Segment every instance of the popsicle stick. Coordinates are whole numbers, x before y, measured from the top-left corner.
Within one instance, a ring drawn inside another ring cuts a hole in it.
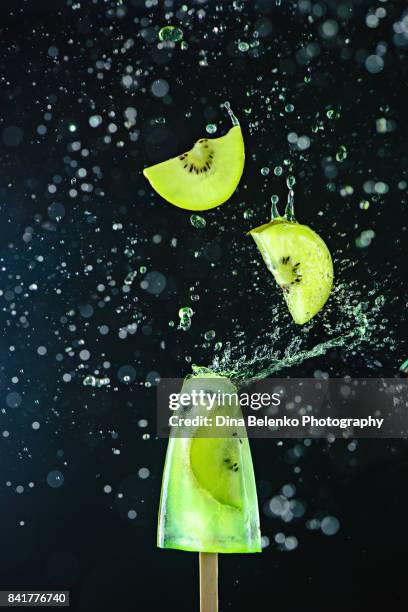
[[[199,555],[200,591],[200,612],[218,612],[218,553],[208,553],[200,552]]]

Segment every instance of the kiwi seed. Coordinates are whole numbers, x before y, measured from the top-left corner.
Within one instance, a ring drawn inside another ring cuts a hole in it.
[[[205,152],[207,159],[201,160],[197,159],[193,152],[194,148],[191,151],[183,153],[178,159],[183,162],[183,169],[190,173],[194,172],[194,173],[198,174],[204,172],[208,172],[211,168],[214,158],[214,154],[212,150],[206,151]],[[201,139],[195,145],[196,147],[198,143],[204,149],[208,149],[207,139]]]
[[[292,266],[293,279],[290,283],[292,286],[296,283],[300,283],[302,280],[302,275],[300,274],[298,269],[300,265],[300,262],[298,262]],[[285,256],[281,258],[281,262],[283,265],[287,265],[290,261],[291,257],[289,256]],[[283,285],[282,288],[285,294],[289,293],[290,289],[289,285]]]

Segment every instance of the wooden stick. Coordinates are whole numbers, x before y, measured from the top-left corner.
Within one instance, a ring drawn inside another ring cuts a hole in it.
[[[200,591],[200,612],[218,612],[218,553],[206,553],[200,552],[199,555]]]

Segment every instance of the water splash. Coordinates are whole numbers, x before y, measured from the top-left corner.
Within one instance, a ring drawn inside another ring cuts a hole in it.
[[[250,358],[246,354],[236,357],[234,348],[229,344],[220,358],[216,355],[210,367],[193,366],[193,374],[198,375],[212,372],[229,378],[239,386],[252,384],[275,374],[287,368],[299,365],[307,360],[324,355],[331,349],[340,348],[345,348],[349,351],[355,348],[366,339],[369,328],[369,322],[360,304],[355,310],[356,326],[347,333],[338,335],[322,342],[309,349],[299,350],[294,341],[285,356],[279,357],[274,351],[270,344],[258,347]]]
[[[334,349],[341,348],[350,353],[360,346],[362,353],[364,345],[373,349],[378,343],[379,320],[385,315],[382,311],[386,301],[384,296],[373,291],[369,292],[369,300],[359,301],[361,297],[357,283],[345,283],[340,284],[334,289],[330,306],[322,313],[320,321],[328,337],[312,346],[306,346],[310,335],[304,332],[305,328],[291,325],[283,326],[276,325],[274,329],[256,340],[255,346],[248,346],[245,340],[241,344],[237,341],[226,343],[223,352],[217,353],[208,367],[193,366],[193,373],[196,375],[210,372],[229,377],[239,387],[254,383],[291,367],[297,366],[309,360],[323,355]],[[306,332],[312,331],[317,322],[311,321]]]
[[[227,111],[230,118],[232,122],[233,126],[239,126],[240,124],[238,119],[233,112],[230,105],[229,101],[225,101],[224,103],[224,107]]]
[[[287,203],[285,210],[285,216],[287,220],[291,222],[295,222],[294,203],[294,190],[289,188]]]
[[[278,217],[280,216],[279,213],[277,206],[277,205],[279,201],[279,196],[275,195],[272,195],[271,198],[271,219],[272,221]]]
[[[289,189],[286,207],[285,208],[284,217],[287,221],[292,222],[296,222],[294,206],[294,192],[293,188],[294,182],[290,182],[291,187]],[[275,195],[271,195],[271,219],[272,221],[278,218],[281,218],[277,207],[279,200],[279,196]]]

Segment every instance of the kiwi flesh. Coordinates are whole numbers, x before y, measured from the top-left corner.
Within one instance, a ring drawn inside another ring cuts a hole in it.
[[[166,200],[174,205],[188,210],[201,211],[216,207],[228,200],[237,187],[242,175],[245,157],[243,136],[240,125],[234,125],[225,136],[212,139],[206,138],[199,139],[190,150],[176,157],[144,169],[143,174],[149,181],[154,190]]]
[[[329,297],[333,283],[333,268],[332,259],[328,248],[320,236],[309,227],[293,221],[289,221],[284,217],[279,217],[268,223],[254,229],[249,232],[255,241],[266,265],[282,290],[289,310],[296,324],[304,324],[314,317],[321,309]]]
[[[190,465],[196,479],[201,487],[220,503],[239,508],[242,502],[242,482],[240,464],[239,440],[235,438],[220,438],[197,437],[192,439],[190,450]]]

